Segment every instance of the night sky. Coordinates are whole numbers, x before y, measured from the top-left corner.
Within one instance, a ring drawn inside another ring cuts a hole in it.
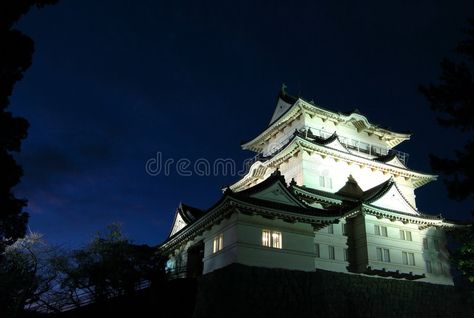
[[[412,139],[396,148],[411,154],[408,163],[412,169],[430,172],[428,154],[450,155],[467,137],[452,130],[439,127],[425,99],[417,90],[418,85],[437,81],[440,73],[439,62],[443,56],[453,56],[453,48],[463,36],[460,30],[474,11],[474,1],[258,1],[186,1],[62,0],[58,5],[31,11],[17,26],[35,40],[36,48],[32,66],[16,87],[9,110],[28,119],[31,126],[21,154],[16,157],[24,168],[25,175],[15,193],[29,200],[30,228],[43,234],[50,242],[70,247],[79,246],[111,222],[121,222],[125,233],[136,243],[158,244],[167,237],[178,202],[202,208],[210,207],[221,195],[221,187],[237,180],[238,176],[180,176],[176,174],[151,176],[145,172],[145,162],[160,152],[164,159],[233,158],[239,163],[253,154],[240,149],[240,142],[254,137],[265,128],[273,112],[277,93],[282,83],[287,83],[289,93],[301,96],[329,109],[345,111],[357,108],[372,122],[395,130],[413,132]],[[441,180],[421,188],[416,191],[419,209],[426,213],[442,213],[450,218],[467,219],[470,203],[460,204],[449,200]]]

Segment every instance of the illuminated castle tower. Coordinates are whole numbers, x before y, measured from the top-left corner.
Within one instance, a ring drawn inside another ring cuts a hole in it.
[[[423,281],[442,284],[452,284],[444,231],[457,225],[438,216],[423,214],[417,209],[414,190],[436,179],[436,176],[411,170],[407,166],[408,155],[393,149],[398,144],[411,138],[409,134],[390,131],[373,124],[357,111],[350,113],[334,112],[302,99],[288,95],[283,87],[279,94],[270,124],[256,137],[242,145],[243,149],[255,151],[257,155],[247,174],[237,182],[227,188],[222,198],[211,208],[205,211],[183,205],[177,209],[171,233],[160,249],[169,255],[168,270],[176,275],[199,275],[233,263],[255,266],[313,271],[320,269]]]

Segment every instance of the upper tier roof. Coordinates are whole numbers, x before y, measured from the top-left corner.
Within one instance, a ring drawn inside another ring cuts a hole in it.
[[[404,141],[410,139],[410,133],[396,132],[390,130],[369,122],[367,118],[363,115],[357,109],[350,112],[344,112],[332,111],[306,100],[301,97],[290,96],[286,91],[284,84],[278,95],[276,103],[276,107],[268,127],[256,137],[251,140],[242,143],[242,148],[248,150],[255,150],[260,148],[260,146],[285,127],[285,125],[302,114],[306,114],[319,117],[325,121],[328,120],[333,122],[338,125],[347,125],[355,128],[359,132],[365,132],[370,135],[375,135],[385,142],[388,148],[392,148]]]

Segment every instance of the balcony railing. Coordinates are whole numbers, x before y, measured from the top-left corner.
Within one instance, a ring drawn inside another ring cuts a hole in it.
[[[341,143],[345,145],[349,149],[373,158],[387,155],[388,154],[394,153],[406,167],[409,155],[410,154],[396,150],[378,146],[355,139],[342,136],[338,136]],[[293,132],[287,134],[276,142],[269,145],[263,155],[264,156],[271,156],[281,149],[293,136]],[[332,133],[316,128],[308,126],[305,126],[297,130],[300,132],[305,133],[307,138],[310,131],[312,135],[325,139],[330,137]]]

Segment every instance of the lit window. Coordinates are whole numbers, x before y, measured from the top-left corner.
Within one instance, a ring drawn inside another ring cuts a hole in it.
[[[221,233],[214,238],[213,243],[213,253],[215,253],[221,250],[222,250],[223,246],[223,233]]]
[[[377,247],[376,250],[377,256],[377,260],[383,262],[390,262],[390,252],[388,249],[382,248]]]
[[[383,236],[386,237],[388,236],[387,227],[384,226],[374,225],[374,231],[375,235]]]
[[[270,247],[271,245],[271,234],[269,230],[263,230],[262,233],[262,245],[265,246]]]
[[[410,231],[400,230],[400,239],[403,240],[412,241],[412,235]]]
[[[320,246],[317,242],[315,245],[315,254],[316,258],[320,258]]]
[[[406,252],[402,252],[402,261],[404,265],[406,265],[415,266],[415,260],[414,253]]]
[[[423,238],[423,248],[427,250],[428,248],[429,250],[428,238]]]
[[[272,232],[272,247],[281,249],[282,248],[282,244],[281,240],[282,236],[281,232]]]
[[[344,261],[348,261],[349,259],[348,249],[346,248],[344,248]]]
[[[432,265],[431,261],[425,261],[425,262],[427,273],[433,273],[432,266]]]
[[[262,231],[262,244],[263,246],[272,247],[280,249],[282,248],[282,233],[277,231],[263,230]]]
[[[330,259],[334,260],[335,258],[335,250],[334,246],[328,246],[329,258]]]
[[[333,224],[330,224],[328,227],[328,233],[330,234],[334,234],[334,228]]]

